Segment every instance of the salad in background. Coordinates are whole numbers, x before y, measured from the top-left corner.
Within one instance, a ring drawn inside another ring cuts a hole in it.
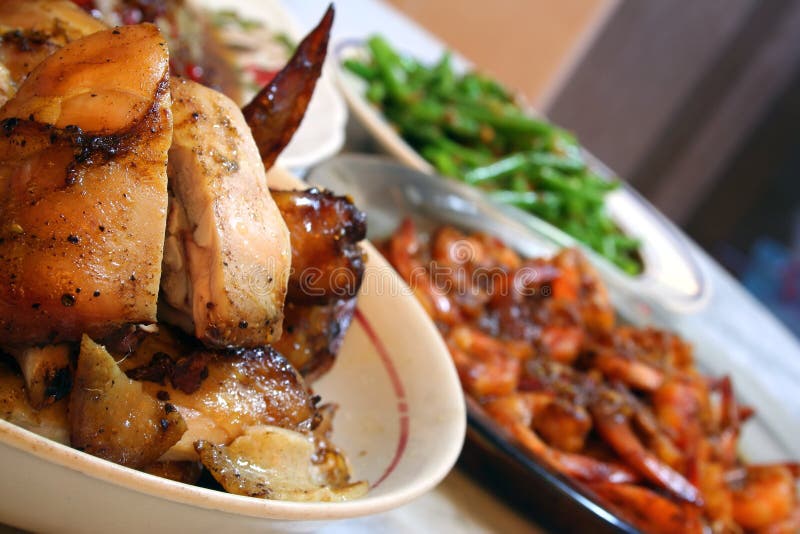
[[[260,20],[243,16],[233,9],[205,9],[183,0],[73,0],[77,5],[110,25],[123,25],[150,22],[157,24],[169,41],[171,54],[170,61],[172,73],[220,90],[240,104],[250,100],[254,94],[270,81],[286,63],[294,51],[296,43],[285,31],[271,28]]]
[[[451,64],[451,53],[445,53],[435,65],[424,65],[415,59],[401,55],[381,36],[371,36],[366,43],[366,58],[346,58],[342,66],[366,82],[365,97],[380,110],[406,141],[442,175],[449,176],[485,190],[494,201],[518,207],[554,225],[590,247],[628,274],[639,275],[643,269],[639,241],[623,232],[608,214],[605,201],[607,194],[619,186],[618,180],[608,180],[593,172],[584,159],[583,151],[574,135],[540,118],[530,116],[512,94],[495,80],[476,72],[458,73]]]

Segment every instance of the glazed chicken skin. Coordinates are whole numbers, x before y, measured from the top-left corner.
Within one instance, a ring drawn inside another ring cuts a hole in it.
[[[313,188],[306,190],[273,190],[272,195],[290,232],[292,248],[292,265],[285,308],[283,336],[272,345],[283,355],[311,382],[323,375],[333,364],[356,308],[356,296],[363,280],[366,258],[359,242],[366,237],[366,215],[353,204],[350,198]]]
[[[284,332],[280,340],[274,343],[273,347],[286,357],[303,376],[307,382],[311,383],[326,373],[332,367],[352,320],[356,308],[357,298],[334,300],[328,303],[316,305],[307,305],[287,302],[285,307]]]
[[[169,451],[165,460],[196,460],[193,442],[201,439],[217,444],[227,444],[244,433],[248,427],[256,425],[270,425],[292,430],[309,430],[316,416],[316,408],[312,395],[302,378],[285,358],[270,348],[228,350],[210,349],[169,327],[162,326],[156,334],[147,335],[133,351],[126,354],[114,353],[117,359],[124,359],[119,366],[130,378],[140,381],[145,391],[153,397],[167,400],[174,405],[187,423],[188,430],[181,440]]]
[[[70,0],[27,0],[18,2],[7,1],[0,3],[0,104],[4,103],[15,94],[20,84],[35,67],[45,58],[66,44],[82,37],[106,28],[104,24],[81,10]]]
[[[71,43],[43,61],[22,84],[16,96],[0,109],[0,296],[0,346],[20,345],[79,340],[83,333],[100,339],[127,323],[154,323],[163,249],[167,205],[166,158],[172,136],[167,51],[158,29],[149,24],[99,32]]]
[[[310,303],[323,304],[335,299],[354,297],[357,293],[363,277],[365,262],[364,253],[357,243],[366,237],[366,215],[358,210],[348,198],[313,188],[305,191],[272,191],[272,195],[292,237],[292,268],[288,283],[288,298],[295,303]]]
[[[266,175],[256,145],[240,111],[232,101],[220,93],[187,80],[175,80],[171,85],[175,123],[174,136],[169,153],[168,172],[170,184],[170,201],[163,274],[161,284],[164,298],[169,307],[164,309],[164,318],[183,327],[209,346],[259,347],[280,338],[284,302],[292,258],[288,230],[268,189]],[[190,321],[182,321],[174,312],[184,315]]]

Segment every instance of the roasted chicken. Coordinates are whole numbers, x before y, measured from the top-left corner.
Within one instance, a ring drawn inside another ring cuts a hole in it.
[[[70,442],[73,447],[129,467],[142,468],[156,461],[185,434],[187,426],[181,415],[173,405],[161,401],[145,392],[142,383],[127,378],[104,347],[100,346],[84,335],[81,344],[74,386],[69,402]]]
[[[249,129],[236,105],[222,94],[187,80],[175,80],[171,85],[175,123],[173,142],[169,152],[170,205],[163,273],[161,285],[166,303],[165,318],[183,324],[173,311],[183,314],[191,325],[189,331],[211,346],[257,347],[278,339],[281,333],[283,306],[292,258],[288,230],[269,192],[264,168]]]
[[[321,448],[313,435],[309,436],[280,428],[268,427],[250,427],[245,434],[226,446],[215,445],[204,441],[198,441],[195,446],[203,464],[217,481],[228,491],[235,494],[295,501],[343,501],[364,495],[368,484],[364,481],[349,483],[349,470],[343,457],[337,451]]]
[[[87,35],[105,29],[105,25],[81,10],[70,0],[29,0],[22,2],[14,2],[8,1],[0,3],[0,72],[0,106],[15,94],[20,84],[37,65],[48,56],[66,44]]]
[[[167,327],[161,327],[158,333],[147,335],[133,352],[117,356],[121,359],[120,368],[131,378],[140,382],[145,391],[155,398],[167,399],[183,416],[189,430],[165,458],[172,460],[196,460],[193,444],[198,438],[217,444],[226,444],[242,434],[247,427],[255,425],[272,425],[294,430],[308,430],[312,427],[316,412],[314,401],[302,378],[283,356],[271,349],[211,350],[194,340]]]
[[[308,382],[312,382],[327,372],[333,364],[349,327],[356,307],[356,298],[334,300],[328,303],[315,305],[287,302],[285,307],[284,332],[281,338],[273,344],[274,348],[287,358],[292,365],[297,368]]]
[[[299,44],[294,54],[287,64],[243,109],[244,116],[252,131],[266,168],[270,169],[280,153],[288,144],[301,122],[323,67],[335,11],[331,4],[320,22]]]
[[[272,195],[292,237],[292,268],[288,283],[289,301],[296,303],[324,303],[334,300],[354,297],[357,293],[363,277],[365,258],[358,242],[366,237],[366,218],[364,213],[358,210],[348,198],[336,196],[329,192],[312,189],[304,191],[272,191]]]
[[[0,29],[9,29],[0,43],[0,82],[8,100],[0,110],[0,347],[9,366],[0,369],[0,417],[116,463],[183,482],[196,482],[204,465],[229,492],[292,500],[339,500],[364,494],[367,483],[350,484],[347,460],[328,440],[332,406],[320,406],[294,363],[312,379],[330,368],[353,313],[364,260],[357,242],[365,236],[364,216],[346,199],[317,191],[279,193],[285,212],[278,210],[264,173],[300,123],[324,57],[333,12],[328,13],[278,79],[274,99],[253,102],[250,125],[231,99],[189,80],[170,79],[168,45],[154,25],[145,24],[109,29],[66,2],[38,0],[0,5]],[[313,287],[322,294],[303,295],[296,279],[287,299],[293,261],[304,271],[314,267],[329,278]],[[285,303],[290,314],[289,335],[281,339]],[[290,361],[268,344],[282,342]],[[250,128],[260,131],[258,147]]]
[[[24,380],[13,367],[13,361],[0,362],[0,418],[43,436],[63,444],[70,444],[69,427],[67,415],[67,402],[62,401],[39,408],[33,407],[29,401]]]
[[[68,45],[42,62],[23,83],[17,94],[0,109],[0,286],[0,346],[79,340],[83,333],[100,338],[128,323],[155,322],[167,209],[166,156],[173,134],[167,73],[168,55],[156,26],[142,25],[98,32]]]

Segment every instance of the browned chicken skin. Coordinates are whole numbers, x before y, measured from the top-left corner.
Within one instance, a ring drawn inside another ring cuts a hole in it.
[[[365,260],[363,251],[357,243],[366,237],[366,215],[358,210],[348,198],[313,188],[305,191],[272,191],[272,195],[290,232],[292,244],[292,269],[289,279],[288,300],[295,303],[323,303],[338,299],[354,297],[357,293],[363,277]]]
[[[0,232],[0,345],[29,344],[79,339],[83,332],[100,339],[128,322],[155,322],[167,205],[166,182],[166,156],[173,132],[167,74],[168,54],[157,27],[148,24],[99,32],[69,44],[40,64],[20,88],[19,93],[0,110]]]
[[[228,444],[252,425],[271,425],[293,430],[310,430],[316,415],[315,402],[301,377],[285,358],[270,348],[233,350],[210,350],[162,325],[158,334],[148,335],[132,353],[125,355],[120,365],[129,377],[142,381],[143,389],[154,397],[169,400],[180,412],[187,424],[188,430],[181,440],[170,450],[166,458],[170,460],[192,460],[197,458],[192,444],[200,439],[219,444]]]
[[[0,105],[13,96],[20,84],[27,76],[42,60],[66,44],[87,35],[105,29],[105,25],[81,10],[70,0],[27,0],[0,2]]]
[[[176,80],[171,85],[175,126],[168,166],[171,193],[163,274],[161,284],[164,298],[171,307],[191,319],[190,332],[209,346],[259,347],[280,337],[284,301],[291,259],[288,230],[269,192],[265,171],[248,127],[235,103],[220,93],[186,80]],[[164,314],[167,320],[175,320],[172,314]]]
[[[284,335],[272,346],[288,359],[309,383],[320,377],[330,369],[334,362],[353,317],[357,303],[355,298],[332,301],[328,303],[317,305],[306,305],[287,302],[285,309]]]

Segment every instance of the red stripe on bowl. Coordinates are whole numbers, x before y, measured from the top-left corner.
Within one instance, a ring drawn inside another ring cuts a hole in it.
[[[399,419],[400,433],[394,456],[392,460],[378,480],[371,485],[373,489],[380,485],[394,470],[401,460],[407,446],[410,430],[410,423],[405,390],[402,381],[386,348],[369,321],[363,314],[360,309],[356,309],[355,317],[379,355],[388,375],[396,397]]]

